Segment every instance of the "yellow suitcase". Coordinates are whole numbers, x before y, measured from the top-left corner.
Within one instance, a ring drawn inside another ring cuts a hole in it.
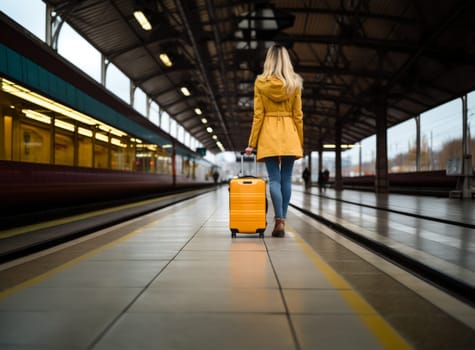
[[[252,176],[241,176],[241,177],[230,180],[229,189],[230,223],[231,237],[235,238],[237,233],[256,234],[257,232],[262,239],[266,228],[266,213],[267,209],[266,190],[266,183],[264,179]],[[243,174],[243,153],[241,155],[241,174]]]

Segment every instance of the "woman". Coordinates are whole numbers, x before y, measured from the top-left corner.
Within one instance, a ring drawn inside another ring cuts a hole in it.
[[[257,148],[257,160],[264,160],[269,178],[271,197],[275,213],[275,226],[272,233],[273,237],[285,237],[285,220],[291,195],[291,179],[294,161],[303,156],[303,116],[301,102],[302,78],[295,73],[288,53],[285,47],[275,45],[268,49],[264,65],[263,73],[257,77],[254,87],[254,117],[246,153],[250,154]]]

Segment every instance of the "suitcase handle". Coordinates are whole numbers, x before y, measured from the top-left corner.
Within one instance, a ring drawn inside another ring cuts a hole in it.
[[[244,174],[244,157],[246,154],[245,150],[240,152],[241,156],[241,175],[239,176],[244,177],[244,176],[248,177],[252,177]],[[254,161],[255,169],[255,173],[253,177],[257,177],[257,159],[256,152],[257,151],[253,150],[252,155],[249,155],[253,157]]]

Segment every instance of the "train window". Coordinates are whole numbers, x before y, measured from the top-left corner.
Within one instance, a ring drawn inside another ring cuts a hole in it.
[[[114,144],[114,140],[113,139],[113,144],[111,147],[111,168],[113,169],[124,170],[131,170],[129,153],[127,150],[127,146],[121,143],[117,140],[116,144]]]
[[[157,173],[164,174],[171,174],[171,158],[168,156],[157,156],[156,159],[157,169]]]
[[[96,140],[96,144],[94,146],[94,167],[97,168],[109,168],[109,161],[108,163],[109,155],[108,146],[103,144]]]
[[[55,142],[54,146],[55,152],[55,164],[62,165],[67,165],[74,166],[74,143],[72,135],[68,135],[56,132],[55,137]]]
[[[81,134],[81,128],[79,128],[80,130],[78,145],[78,164],[79,166],[88,167],[92,167],[92,139],[89,137],[82,135]],[[91,134],[92,136],[92,131]]]
[[[41,163],[50,163],[51,159],[51,133],[49,129],[42,128],[23,123],[20,127],[20,150],[18,160],[26,162]]]

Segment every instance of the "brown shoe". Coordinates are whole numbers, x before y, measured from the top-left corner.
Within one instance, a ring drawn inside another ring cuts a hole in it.
[[[272,236],[275,237],[284,237],[285,235],[285,223],[284,219],[278,219],[278,217],[275,221],[275,226],[273,231],[272,232]]]

